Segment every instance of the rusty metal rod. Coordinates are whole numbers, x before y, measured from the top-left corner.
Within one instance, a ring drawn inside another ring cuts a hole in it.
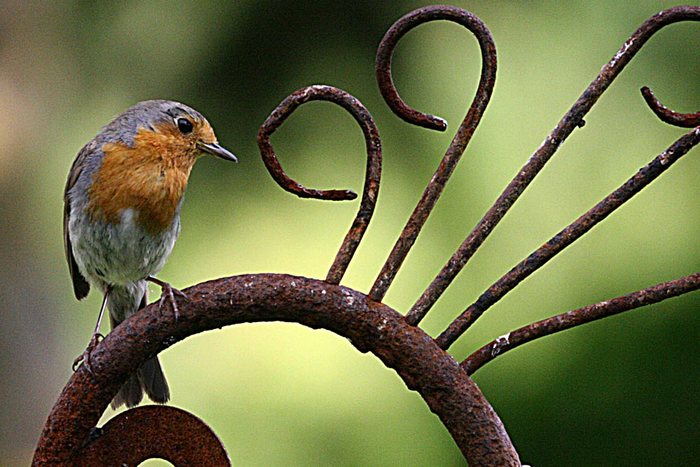
[[[480,81],[473,101],[436,171],[415,208],[368,295],[378,301],[382,300],[411,248],[455,168],[481,119],[492,94],[496,73],[496,51],[494,42],[488,29],[478,17],[462,9],[448,6],[430,6],[418,9],[402,17],[387,31],[378,48],[376,62],[376,74],[380,90],[385,100],[394,113],[409,123],[431,129],[444,130],[446,125],[443,119],[417,111],[406,105],[397,92],[391,76],[391,59],[396,46],[401,37],[418,25],[437,20],[452,21],[465,27],[475,35],[481,49],[482,65]]]
[[[623,296],[604,301],[551,317],[514,330],[485,345],[473,353],[461,363],[462,368],[471,375],[486,364],[499,356],[525,343],[587,323],[658,302],[700,289],[700,271],[672,281],[666,282]]]
[[[379,191],[382,159],[381,142],[378,130],[371,115],[361,102],[347,92],[331,86],[315,85],[303,88],[293,93],[282,101],[264,122],[259,131],[257,141],[265,165],[275,181],[284,189],[301,197],[331,200],[345,200],[354,199],[357,195],[349,190],[317,190],[307,188],[287,176],[280,164],[270,141],[270,137],[299,106],[310,101],[327,101],[337,104],[349,112],[360,126],[366,141],[367,161],[364,186],[359,210],[339,250],[326,278],[329,283],[339,284],[367,228],[373,214]]]
[[[690,128],[700,125],[700,112],[692,113],[680,113],[670,109],[659,101],[649,87],[645,86],[641,88],[641,92],[646,102],[652,111],[656,114],[658,118],[667,123],[676,126]]]
[[[33,466],[72,465],[72,457],[90,437],[93,428],[124,381],[148,358],[193,334],[238,323],[278,321],[295,322],[316,329],[326,329],[346,338],[361,352],[372,352],[388,367],[394,369],[409,388],[419,392],[430,408],[441,419],[470,465],[520,466],[518,456],[500,419],[479,389],[451,356],[437,346],[434,340],[419,328],[408,325],[399,313],[359,292],[323,281],[281,274],[259,274],[224,278],[200,284],[186,289],[187,300],[177,297],[179,312],[177,321],[170,311],[152,304],[125,320],[100,342],[90,356],[92,374],[82,365],[71,377],[49,415],[35,452]]]
[[[605,66],[578,99],[575,103],[509,184],[416,302],[407,315],[408,322],[417,325],[427,313],[508,211],[569,135],[584,122],[584,117],[618,75],[652,35],[665,26],[682,21],[700,21],[700,7],[681,6],[662,11],[644,22]]]
[[[622,185],[528,256],[493,284],[471,305],[457,318],[449,326],[436,340],[441,348],[446,349],[460,336],[489,308],[526,278],[545,264],[557,254],[578,239],[648,185],[696,145],[700,142],[700,127],[697,127],[680,138]]]

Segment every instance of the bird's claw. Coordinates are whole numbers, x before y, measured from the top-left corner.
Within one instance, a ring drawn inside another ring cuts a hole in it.
[[[163,283],[161,286],[162,292],[161,297],[159,301],[159,309],[162,309],[163,305],[167,299],[171,304],[173,311],[176,322],[179,318],[179,310],[176,301],[175,296],[176,294],[180,296],[186,300],[188,300],[188,296],[183,292],[173,287],[168,283]]]
[[[91,365],[90,360],[90,356],[95,348],[104,337],[101,333],[95,333],[90,340],[84,352],[75,359],[72,366],[72,371],[76,372],[81,365],[92,375],[94,375]]]

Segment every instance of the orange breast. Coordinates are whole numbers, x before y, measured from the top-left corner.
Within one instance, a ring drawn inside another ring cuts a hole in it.
[[[120,143],[108,143],[103,146],[104,158],[102,164],[93,177],[93,182],[89,191],[88,213],[92,220],[101,220],[115,224],[120,222],[123,209],[132,208],[137,214],[136,221],[151,234],[158,234],[170,226],[176,213],[177,207],[185,190],[190,172],[195,160],[195,154],[173,133],[140,129],[134,140],[134,147],[129,147]]]

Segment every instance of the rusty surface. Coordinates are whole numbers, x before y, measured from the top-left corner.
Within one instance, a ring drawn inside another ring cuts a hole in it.
[[[468,111],[431,180],[414,210],[376,280],[369,294],[374,300],[381,301],[418,236],[422,228],[466,148],[483,115],[492,93],[496,75],[497,62],[495,44],[488,29],[478,17],[460,8],[445,6],[431,6],[418,9],[402,17],[387,31],[378,48],[376,63],[376,75],[380,90],[385,100],[394,113],[409,123],[432,129],[443,130],[447,127],[443,119],[414,110],[405,104],[396,91],[391,74],[391,57],[400,38],[417,26],[431,21],[442,20],[452,21],[465,27],[474,34],[480,46],[482,58],[481,76],[476,94]]]
[[[82,366],[73,374],[48,418],[35,453],[34,465],[69,465],[71,456],[90,439],[90,432],[127,376],[148,358],[192,334],[233,324],[252,322],[283,321],[300,323],[312,328],[323,328],[345,337],[362,352],[372,352],[387,366],[395,370],[410,389],[418,391],[433,412],[438,415],[471,465],[519,465],[517,455],[499,418],[478,388],[450,355],[438,347],[433,339],[420,329],[409,325],[400,314],[354,290],[322,281],[280,274],[263,274],[231,277],[200,284],[184,290],[190,300],[178,299],[179,317],[176,323],[172,313],[158,308],[158,304],[152,304],[123,322],[100,342],[91,356],[93,377]]]
[[[692,113],[680,113],[670,109],[659,101],[649,87],[645,86],[641,88],[641,92],[646,102],[651,109],[662,121],[675,126],[690,128],[700,125],[700,112]]]
[[[487,363],[508,351],[533,340],[607,317],[655,303],[693,291],[700,289],[700,271],[675,280],[663,283],[623,296],[611,299],[564,313],[520,328],[504,335],[477,350],[462,362],[462,366],[470,375]]]
[[[493,284],[471,305],[456,319],[448,327],[436,340],[441,348],[447,348],[460,336],[489,308],[526,278],[604,219],[658,177],[691,149],[700,142],[700,126],[683,136],[618,188],[536,250]]]
[[[665,26],[682,21],[700,21],[700,7],[683,6],[668,9],[658,13],[642,24],[603,68],[553,130],[509,184],[480,221],[437,275],[410,310],[407,316],[410,322],[417,323],[423,318],[508,211],[569,135],[583,124],[585,116],[618,75],[652,35]]]
[[[288,177],[281,166],[270,142],[270,137],[297,108],[306,102],[320,100],[332,102],[342,107],[350,113],[361,127],[366,143],[367,161],[364,186],[359,210],[345,238],[327,275],[327,281],[334,284],[339,284],[370,222],[378,198],[382,161],[381,142],[378,130],[371,115],[361,102],[346,92],[330,86],[316,85],[303,88],[295,92],[282,101],[261,126],[258,135],[258,143],[264,163],[275,181],[284,189],[298,196],[330,200],[347,200],[356,198],[356,194],[349,190],[316,190],[307,188]]]
[[[177,466],[223,467],[231,464],[223,445],[211,429],[201,420],[188,412],[174,407],[149,405],[135,408],[121,413],[108,421],[106,425],[93,431],[87,444],[70,461],[76,466],[136,466],[147,459],[158,458],[164,459]]]

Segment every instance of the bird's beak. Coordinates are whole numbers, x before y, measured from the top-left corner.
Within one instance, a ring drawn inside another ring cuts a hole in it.
[[[238,162],[234,154],[233,154],[226,149],[221,146],[217,143],[205,143],[200,141],[196,144],[202,151],[218,157],[228,161]]]

